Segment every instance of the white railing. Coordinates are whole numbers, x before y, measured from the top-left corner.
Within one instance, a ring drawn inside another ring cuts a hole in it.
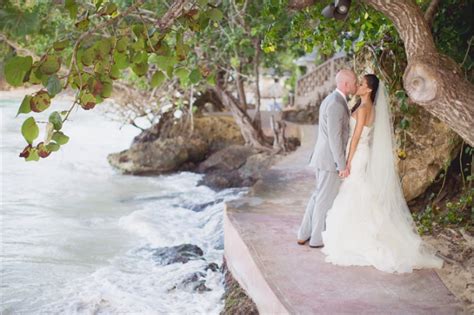
[[[330,59],[321,64],[315,69],[299,78],[296,85],[295,101],[294,105],[298,108],[302,108],[308,106],[319,106],[320,102],[335,88],[335,76],[338,71],[343,68],[348,67],[348,61],[346,56],[338,56]]]

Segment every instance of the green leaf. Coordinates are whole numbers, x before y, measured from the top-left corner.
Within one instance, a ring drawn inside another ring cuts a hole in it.
[[[51,142],[45,146],[47,150],[51,152],[55,152],[59,150],[60,149],[60,145],[58,145],[58,144],[54,142]]]
[[[47,91],[42,90],[38,92],[31,98],[30,103],[31,110],[35,112],[41,112],[45,110],[50,106],[51,102],[50,97]]]
[[[76,23],[75,25],[78,29],[82,31],[86,30],[89,26],[89,19],[87,18],[85,18],[81,20]]]
[[[162,70],[166,72],[169,67],[173,67],[177,62],[178,64],[178,59],[174,56],[165,56],[157,55],[153,54],[149,59],[150,62],[155,64]]]
[[[54,43],[53,44],[53,48],[57,51],[61,51],[65,49],[68,45],[69,44],[69,40],[63,40],[61,41],[57,41]]]
[[[89,66],[93,64],[94,60],[94,51],[93,47],[91,47],[87,49],[81,54],[81,61],[84,66]]]
[[[26,114],[27,113],[31,112],[30,102],[31,98],[31,96],[30,95],[26,95],[23,100],[18,111],[16,116],[17,116],[22,113]]]
[[[40,158],[38,152],[36,148],[31,148],[30,152],[29,153],[28,157],[25,158],[25,161],[38,161]]]
[[[216,84],[216,78],[215,73],[212,73],[212,74],[208,76],[206,82],[207,80],[207,83],[213,86],[217,85]]]
[[[55,130],[60,130],[62,127],[62,120],[60,114],[56,111],[55,111],[51,113],[49,117],[49,123],[50,121],[53,125]]]
[[[116,51],[117,52],[114,52],[113,56],[115,64],[119,69],[124,69],[128,67],[129,65],[129,63],[127,55]]]
[[[16,56],[7,60],[4,67],[4,71],[6,80],[10,85],[15,86],[20,86],[23,82],[24,77],[31,68],[33,60],[31,56],[21,57],[23,56]]]
[[[138,63],[136,64],[148,62],[148,55],[147,53],[143,51],[144,52],[137,52],[133,57],[133,63]]]
[[[120,78],[121,76],[120,68],[115,64],[111,68],[109,75],[111,79],[116,80]]]
[[[133,64],[132,67],[133,72],[138,76],[142,76],[146,74],[148,70],[148,63],[144,62],[146,63]]]
[[[189,76],[189,70],[185,68],[177,68],[175,72],[176,75],[182,83],[186,82],[188,80]]]
[[[98,11],[99,15],[110,15],[114,14],[117,10],[117,5],[113,3],[107,3]]]
[[[64,133],[60,131],[55,131],[52,137],[52,138],[57,144],[62,145],[66,144],[69,140],[69,137],[64,134]]]
[[[104,82],[103,84],[103,88],[101,93],[100,96],[104,98],[107,98],[111,96],[113,88],[113,86],[111,82]]]
[[[399,90],[395,92],[395,96],[399,99],[402,99],[403,100],[407,98],[407,96],[405,92],[406,91],[400,90]]]
[[[75,0],[65,0],[65,8],[69,11],[70,17],[71,19],[75,19],[77,15],[78,7]]]
[[[81,107],[86,110],[88,110],[94,108],[97,102],[96,97],[90,93],[88,92],[82,92],[79,99],[80,101]]]
[[[116,46],[116,50],[119,52],[124,52],[126,51],[128,47],[128,43],[129,41],[128,37],[122,37],[117,41]]]
[[[101,60],[105,60],[108,55],[111,51],[112,47],[112,41],[106,38],[99,41],[94,44],[94,58],[97,59]]]
[[[59,71],[61,65],[61,61],[59,57],[54,55],[46,55],[43,60],[39,67],[39,69],[42,73],[47,75],[51,75]]]
[[[223,18],[223,14],[219,9],[215,8],[214,8],[209,11],[208,12],[210,19],[216,22],[218,22]]]
[[[33,84],[41,84],[42,82],[42,78],[43,74],[39,71],[37,63],[35,67],[35,64],[34,64],[31,69],[29,76],[29,82]]]
[[[48,78],[46,89],[47,88],[49,95],[51,95],[52,98],[62,90],[62,86],[60,81],[57,76],[58,75],[53,75]]]
[[[39,133],[39,129],[37,124],[34,118],[32,117],[28,117],[23,123],[21,129],[22,134],[26,141],[30,144],[38,137]]]
[[[404,118],[400,121],[400,128],[403,129],[408,129],[410,125],[410,123],[408,119]]]
[[[166,78],[165,74],[161,71],[158,71],[154,73],[151,79],[151,86],[154,87],[160,86],[166,79]]]
[[[199,70],[195,69],[193,70],[192,70],[189,76],[190,82],[193,84],[195,84],[199,82],[201,78],[201,74]]]

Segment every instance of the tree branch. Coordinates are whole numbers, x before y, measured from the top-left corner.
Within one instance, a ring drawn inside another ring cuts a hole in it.
[[[434,19],[435,14],[436,15],[438,7],[440,3],[440,0],[432,0],[429,5],[425,12],[424,17],[429,26],[430,27],[431,27]]]
[[[164,30],[169,29],[173,24],[177,18],[181,16],[184,10],[186,5],[189,1],[190,0],[177,0],[173,2],[173,3],[168,9],[168,11],[158,20],[157,25],[159,29]]]

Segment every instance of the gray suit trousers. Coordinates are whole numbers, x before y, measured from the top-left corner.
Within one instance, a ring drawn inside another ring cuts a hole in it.
[[[305,240],[310,239],[309,244],[311,246],[319,246],[323,245],[322,238],[322,233],[325,229],[326,214],[331,207],[340,187],[342,181],[339,177],[337,172],[327,171],[318,169],[316,172],[316,188],[307,205],[303,219],[298,232],[298,240]]]

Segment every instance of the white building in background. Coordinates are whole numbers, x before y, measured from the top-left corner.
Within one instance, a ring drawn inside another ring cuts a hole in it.
[[[283,102],[283,98],[288,94],[288,90],[285,88],[284,83],[288,78],[287,76],[282,76],[278,77],[267,75],[260,75],[259,87],[261,106],[261,111],[281,111],[284,105]],[[255,83],[250,84],[244,83],[244,87],[246,94],[247,103],[252,104],[256,104],[255,93]],[[235,96],[237,96],[235,92]]]

